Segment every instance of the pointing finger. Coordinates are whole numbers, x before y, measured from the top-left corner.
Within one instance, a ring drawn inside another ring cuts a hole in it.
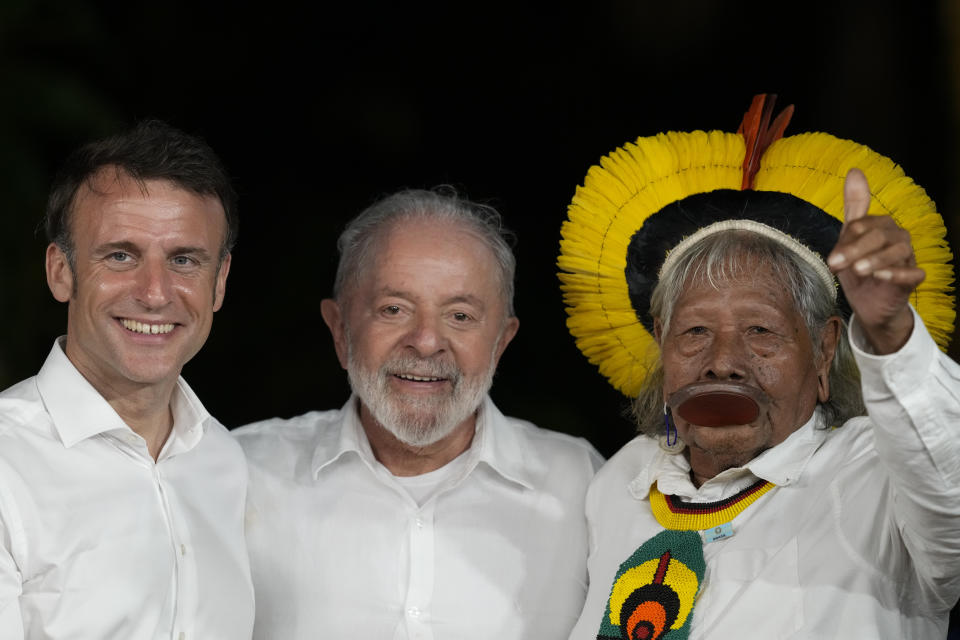
[[[844,186],[844,219],[846,223],[866,216],[869,208],[870,198],[869,186],[865,176],[860,169],[852,168],[848,173],[845,179]]]

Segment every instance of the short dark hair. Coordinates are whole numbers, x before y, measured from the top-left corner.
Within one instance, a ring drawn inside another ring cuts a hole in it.
[[[57,245],[67,256],[72,269],[74,251],[70,219],[78,191],[103,169],[112,167],[142,184],[148,180],[166,180],[181,188],[202,196],[210,196],[218,198],[226,214],[226,229],[220,252],[221,260],[233,248],[238,232],[237,195],[221,161],[207,143],[160,120],[150,119],[140,122],[128,131],[86,144],[70,154],[55,177],[47,203],[44,222],[48,241]]]

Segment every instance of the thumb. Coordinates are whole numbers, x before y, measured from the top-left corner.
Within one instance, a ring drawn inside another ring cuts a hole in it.
[[[870,198],[869,186],[866,177],[860,169],[852,168],[847,174],[844,184],[844,221],[849,222],[866,216],[869,208]]]

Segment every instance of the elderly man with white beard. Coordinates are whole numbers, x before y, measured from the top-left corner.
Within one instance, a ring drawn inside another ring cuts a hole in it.
[[[502,415],[488,396],[497,362],[519,327],[512,306],[514,258],[496,212],[453,195],[429,191],[403,191],[379,201],[351,221],[339,239],[340,256],[333,297],[322,302],[322,313],[354,393],[341,409],[261,422],[235,431],[248,456],[251,478],[247,509],[247,532],[256,597],[255,638],[423,638],[436,640],[566,638],[585,599],[587,541],[583,505],[586,487],[602,459],[587,442]]]

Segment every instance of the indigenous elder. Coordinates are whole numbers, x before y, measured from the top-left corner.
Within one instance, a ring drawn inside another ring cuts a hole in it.
[[[952,324],[952,303],[944,293],[952,274],[940,219],[926,195],[891,162],[861,146],[820,133],[781,139],[764,149],[785,125],[784,118],[768,131],[760,97],[738,135],[718,133],[669,134],[641,140],[605,159],[576,194],[565,228],[561,260],[572,328],[581,346],[621,390],[633,396],[642,435],[628,444],[599,472],[588,493],[590,591],[572,638],[847,638],[924,639],[945,637],[948,613],[960,592],[960,368],[938,350],[934,337],[945,338]]]
[[[601,460],[589,443],[504,416],[487,396],[499,358],[519,328],[512,306],[514,259],[495,212],[452,195],[429,191],[404,191],[376,203],[348,224],[339,241],[341,255],[332,299],[323,300],[322,313],[354,393],[341,409],[261,422],[235,431],[249,458],[251,481],[247,513],[247,531],[257,605],[254,637],[266,639],[335,638],[431,638],[435,640],[567,638],[585,598],[587,542],[583,503],[587,486]]]
[[[247,473],[242,452],[221,424],[210,416],[179,373],[206,341],[214,312],[222,306],[236,228],[235,193],[219,160],[205,143],[165,124],[150,120],[127,132],[83,147],[70,156],[53,186],[47,209],[46,276],[55,299],[68,304],[67,335],[56,341],[38,374],[0,393],[0,639],[104,638],[233,640],[250,637],[253,619],[253,594],[243,536],[243,512]]]

